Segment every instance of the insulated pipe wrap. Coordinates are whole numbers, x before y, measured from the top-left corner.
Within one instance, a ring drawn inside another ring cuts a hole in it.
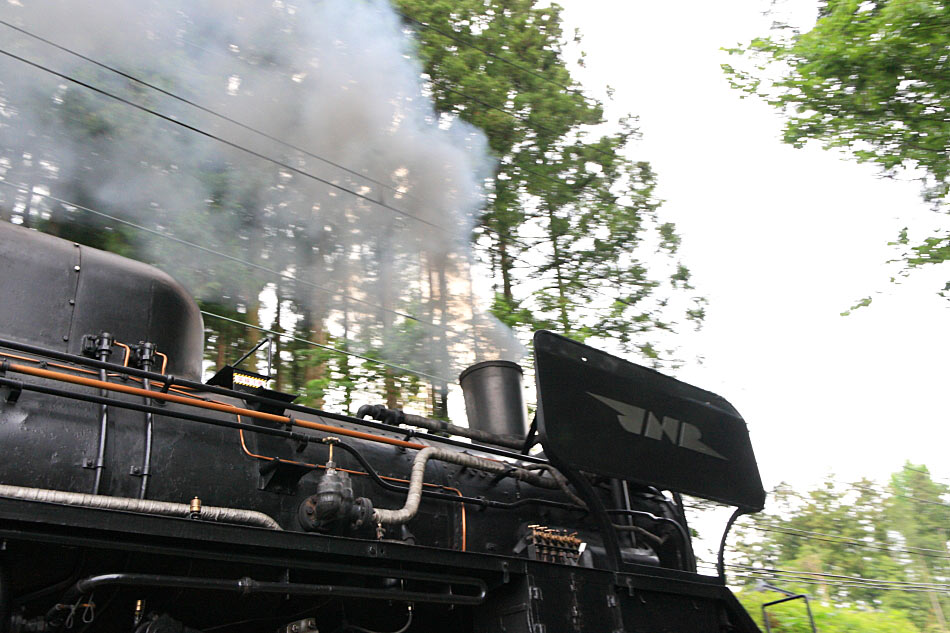
[[[191,507],[187,504],[69,492],[45,489],[6,485],[0,484],[0,497],[31,501],[54,503],[66,505],[167,516],[191,517]],[[202,506],[198,518],[203,520],[246,525],[281,531],[279,524],[271,517],[261,512],[226,507]]]
[[[541,475],[506,463],[489,460],[479,457],[435,447],[428,447],[418,452],[413,463],[408,494],[404,507],[398,510],[374,509],[373,519],[376,523],[386,525],[398,525],[406,523],[414,517],[418,510],[422,495],[422,490],[426,465],[430,458],[470,468],[513,477],[530,484],[547,489],[561,489],[559,483],[553,479],[545,478]]]

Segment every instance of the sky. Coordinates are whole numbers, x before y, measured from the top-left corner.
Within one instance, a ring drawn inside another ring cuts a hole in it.
[[[643,138],[631,156],[650,161],[658,173],[665,217],[675,222],[684,241],[679,254],[693,272],[693,284],[710,300],[703,331],[684,340],[687,362],[676,377],[726,397],[747,420],[766,489],[784,480],[798,487],[811,486],[830,473],[846,481],[866,476],[883,482],[907,460],[926,464],[936,477],[950,478],[950,406],[945,359],[950,358],[950,338],[945,335],[950,303],[936,294],[950,277],[948,268],[921,270],[899,285],[890,283],[896,251],[887,245],[907,225],[920,236],[949,223],[921,202],[917,182],[881,179],[873,168],[816,146],[797,150],[780,142],[782,119],[772,108],[731,89],[719,66],[729,57],[719,50],[767,33],[771,20],[761,14],[767,4],[756,0],[663,2],[591,0],[560,0],[567,28],[580,28],[587,62],[576,74],[590,95],[603,96],[607,84],[617,91],[607,113],[613,119],[630,111],[639,116]],[[792,18],[805,27],[814,17],[814,2],[796,2]],[[872,304],[845,317],[840,314],[866,295],[873,298]]]

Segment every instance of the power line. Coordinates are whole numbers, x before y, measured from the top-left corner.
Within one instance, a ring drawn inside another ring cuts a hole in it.
[[[207,137],[266,161],[271,162],[281,167],[335,188],[376,205],[406,216],[443,231],[448,231],[443,227],[344,187],[240,145],[151,109],[72,77],[4,50],[0,49],[0,53],[41,70],[147,113],[196,133]],[[595,293],[628,306],[633,306],[629,302],[606,294],[594,288]],[[284,276],[284,274],[257,265],[249,264],[275,274]],[[417,321],[425,322],[409,315],[402,315]],[[215,253],[227,258],[243,261],[223,254]],[[172,238],[183,243],[184,239]],[[117,218],[111,217],[117,221],[122,221]]]
[[[910,467],[905,465],[901,469],[905,470],[927,475],[931,480],[935,482],[940,481],[949,481],[945,478],[939,477],[935,477],[932,473],[926,470],[918,469]]]
[[[415,220],[443,232],[450,233],[447,228],[382,202],[306,171],[293,166],[189,124],[90,84],[0,48],[0,53],[8,57],[112,99],[163,120],[257,158],[271,163],[289,171],[321,183],[374,205]]]
[[[890,580],[821,572],[816,572],[775,568],[757,567],[751,565],[737,564],[726,564],[727,567],[749,571],[755,571],[779,574],[790,574],[818,578],[826,578],[850,582],[880,585],[927,587],[950,590],[950,584],[912,581]]]
[[[101,68],[209,114],[279,144],[371,182],[401,195],[412,196],[367,175],[321,156],[218,112],[149,82],[85,55],[1,19],[0,24],[27,36]]]
[[[283,140],[195,102],[116,68],[5,21],[0,19],[0,24],[25,35],[122,77],[183,103],[289,148],[321,161],[359,177],[364,178],[382,187],[409,198],[414,198],[411,194],[402,192],[397,189],[350,168],[292,144]],[[541,173],[521,168],[526,172],[548,180],[559,185],[567,184]],[[509,237],[509,241],[525,248],[532,247],[517,238]],[[497,231],[486,226],[486,230],[500,235]]]
[[[853,544],[861,545],[869,542],[857,540],[848,537],[825,533],[784,526],[771,525],[772,528],[791,531],[802,534],[833,538],[838,538],[843,539]],[[911,546],[903,546],[903,550],[913,550],[933,552],[943,554],[947,554],[946,550],[941,550],[930,548],[923,548]],[[887,546],[887,544],[878,544],[882,546]],[[754,528],[756,526],[749,526]]]
[[[337,163],[243,123],[123,71],[66,47],[5,21],[0,20],[0,24],[46,44],[167,96],[280,144],[372,182],[409,198],[414,198],[411,194],[405,193],[357,171]],[[233,146],[239,146],[181,123],[174,119],[81,82],[59,75],[95,91],[119,100],[128,105],[142,109],[165,120],[180,124],[187,128]],[[356,196],[363,197],[371,202],[398,213],[426,222],[402,210],[390,206],[316,177],[311,174],[304,174]],[[569,184],[536,171],[519,166],[518,169],[547,180],[559,186],[570,186]],[[238,148],[243,150],[284,167],[295,169],[282,163],[242,147]],[[508,241],[529,250],[532,246],[513,236],[507,236]],[[21,58],[16,58],[25,63],[29,63],[54,74],[59,74]],[[466,98],[478,100],[459,91],[445,88]],[[507,114],[511,113],[481,101],[483,105],[497,109]],[[485,226],[485,230],[502,237],[498,231]],[[630,303],[618,298],[608,297],[625,305],[631,305]],[[448,230],[438,225],[427,223],[442,230]],[[618,204],[622,208],[636,209]],[[297,169],[299,173],[305,173]],[[404,15],[408,19],[413,19]]]
[[[867,578],[856,576],[774,568],[768,568],[739,564],[725,564],[724,566],[738,571],[734,576],[749,578],[755,578],[763,576],[778,578],[790,582],[804,582],[808,584],[815,584],[854,588],[881,590],[903,590],[927,592],[939,591],[944,592],[950,592],[950,584],[913,581],[904,581]],[[700,562],[699,566],[714,568],[715,564]]]
[[[200,314],[253,329],[283,338],[292,340],[337,353],[357,358],[397,370],[425,377],[435,381],[451,384],[456,381],[431,374],[350,351],[318,343],[283,333],[214,313],[202,310]]]
[[[298,174],[312,179],[396,213],[416,220],[442,231],[449,232],[445,227],[428,221],[417,216],[334,183],[248,148],[149,108],[37,63],[1,49],[0,53],[36,68],[174,124],[193,132],[207,137]],[[398,191],[358,172],[270,135],[143,80],[4,21],[0,20],[1,24],[116,74],[150,88],[170,97],[283,145],[392,190]],[[528,125],[532,125],[517,115],[459,91],[442,85],[443,89],[518,119]],[[517,167],[523,171],[545,179],[562,186],[570,185],[536,171],[522,167]],[[594,288],[595,293],[628,306],[633,305],[622,299],[608,295]],[[518,239],[508,236],[508,240],[525,248],[531,247]],[[540,129],[554,133],[547,127],[535,125]],[[610,155],[599,148],[591,147],[595,151]],[[501,236],[496,230],[485,227],[489,231]],[[407,315],[402,315],[421,322],[425,322]],[[636,209],[619,205],[623,208]]]
[[[824,581],[808,577],[799,577],[787,576],[766,572],[737,571],[731,575],[735,578],[741,578],[753,580],[769,579],[769,578],[791,583],[826,587],[830,586],[848,589],[865,589],[883,591],[895,591],[909,593],[934,593],[936,589],[930,588],[906,587],[875,584],[861,584],[842,581]],[[950,589],[942,589],[941,593],[946,592],[950,593]]]
[[[950,559],[947,554],[926,553],[935,551],[937,550],[915,551],[897,546],[892,547],[885,544],[873,543],[848,539],[847,537],[840,537],[833,535],[825,535],[817,536],[818,533],[812,533],[816,535],[809,535],[792,532],[782,528],[777,528],[754,525],[747,527],[759,531],[770,532],[784,534],[806,540],[811,540],[836,544],[841,545],[852,545],[865,548],[892,553],[901,553],[917,555],[931,558]],[[914,548],[918,550],[922,550],[925,548]]]
[[[924,504],[950,507],[950,503],[935,501],[888,491],[882,491],[868,486],[864,486],[854,483],[851,486],[858,489],[874,492],[907,499],[913,501]]]
[[[444,330],[448,328],[418,318],[410,314],[378,305],[322,286],[313,282],[224,253],[130,221],[95,209],[54,196],[33,191],[27,187],[0,180],[0,184],[29,194],[54,201],[131,227],[227,260],[314,288],[331,295],[338,295],[345,299],[435,328]]]
[[[410,199],[415,198],[411,195],[360,172],[281,139],[200,104],[126,72],[5,21],[0,19],[0,24],[103,69],[230,123],[279,144],[371,182]],[[570,186],[566,183],[536,171],[519,166],[518,169],[547,180],[560,186]],[[460,91],[451,90],[464,98],[478,100]],[[112,95],[80,83],[86,87],[111,97]],[[390,210],[409,215],[401,210],[394,208]],[[506,110],[495,108],[506,114],[512,114]],[[486,226],[485,230],[498,233]],[[482,101],[486,107],[495,107]],[[380,201],[370,200],[380,205]],[[155,115],[169,120],[160,114]],[[356,195],[361,194],[345,190]],[[334,183],[327,183],[337,187]],[[264,157],[266,161],[271,159]],[[412,19],[404,15],[408,19]]]

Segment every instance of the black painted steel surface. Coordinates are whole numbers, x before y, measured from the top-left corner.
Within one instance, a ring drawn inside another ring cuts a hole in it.
[[[536,378],[538,385],[538,428],[548,457],[577,470],[594,472],[702,497],[753,511],[762,510],[765,496],[745,422],[732,405],[719,396],[558,335],[540,330],[535,335]]]
[[[198,307],[188,292],[168,275],[151,266],[110,253],[80,245],[0,221],[0,335],[63,352],[81,355],[83,335],[108,332],[118,341],[132,346],[142,340],[154,343],[170,360],[165,372],[195,380],[200,379],[203,342],[203,323]],[[121,355],[118,349],[110,360],[122,363]]]
[[[152,446],[146,499],[253,510],[272,516],[283,530],[223,524],[187,519],[0,497],[0,631],[63,630],[69,622],[84,631],[133,631],[145,613],[166,614],[192,628],[240,632],[273,630],[300,617],[315,617],[327,631],[352,623],[375,630],[395,630],[405,622],[406,602],[415,603],[411,631],[457,631],[461,633],[580,633],[668,631],[757,630],[719,580],[676,569],[691,569],[690,542],[671,536],[646,546],[627,531],[619,534],[561,490],[539,489],[516,479],[436,461],[426,465],[424,494],[417,516],[384,532],[368,522],[354,527],[345,522],[301,525],[300,518],[331,461],[331,432],[216,411],[59,381],[54,374],[27,375],[11,363],[138,387],[145,378],[161,384],[162,375],[117,366],[119,347],[106,364],[79,358],[81,337],[108,332],[128,345],[148,340],[169,356],[168,373],[183,375],[171,392],[239,408],[284,412],[280,401],[196,384],[202,352],[200,315],[190,298],[168,277],[142,264],[0,223],[0,292],[0,339],[11,339],[0,351],[0,484],[90,494],[95,486],[102,404],[108,406],[99,495],[139,498],[147,441]],[[393,440],[411,440],[409,447],[381,443],[370,436],[346,437],[332,451],[332,467],[348,471],[353,497],[369,499],[376,508],[401,508],[417,447],[438,441],[475,456],[543,470],[550,467],[544,457],[516,457],[510,451],[435,438],[386,425],[290,405],[295,422],[313,422]],[[617,501],[618,484],[600,474],[581,478],[595,505],[628,511],[615,520],[624,524],[634,511],[659,533],[683,520],[672,503],[650,486],[635,484],[627,490],[632,501]],[[622,550],[625,574],[607,570],[611,547]],[[584,553],[557,544],[584,543]],[[542,535],[540,543],[529,543],[529,534]]]

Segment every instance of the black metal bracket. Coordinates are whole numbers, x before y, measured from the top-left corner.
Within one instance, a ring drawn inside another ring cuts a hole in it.
[[[6,403],[11,404],[16,404],[22,392],[22,384],[17,381],[10,381],[5,385],[9,390],[5,399]]]
[[[783,598],[762,604],[763,621],[766,629],[766,633],[771,633],[771,629],[770,622],[767,616],[767,608],[779,604],[799,599],[803,599],[805,604],[812,632],[817,633],[816,627],[808,598],[805,594],[797,594],[787,596]]]
[[[748,513],[744,508],[736,508],[725,526],[717,556],[717,571],[721,580],[725,583],[725,564],[724,560],[725,548],[727,544],[727,540],[730,530],[737,519],[741,516]]]
[[[22,382],[15,380],[5,378],[7,372],[10,367],[10,363],[8,359],[2,359],[0,362],[0,386],[10,389],[5,399],[8,404],[15,404],[18,400],[22,392],[23,388]]]
[[[259,489],[280,494],[295,494],[301,478],[316,469],[308,465],[292,462],[283,461],[277,458],[261,463],[260,470]]]
[[[576,489],[579,497],[587,504],[588,509],[596,520],[604,542],[607,566],[608,571],[621,571],[625,568],[621,557],[619,539],[606,508],[590,482],[581,472],[570,467],[551,456],[550,458],[552,465],[560,471]]]
[[[533,446],[538,443],[537,418],[536,414],[532,419],[531,423],[525,437],[524,443],[521,450],[521,454],[526,455]]]

